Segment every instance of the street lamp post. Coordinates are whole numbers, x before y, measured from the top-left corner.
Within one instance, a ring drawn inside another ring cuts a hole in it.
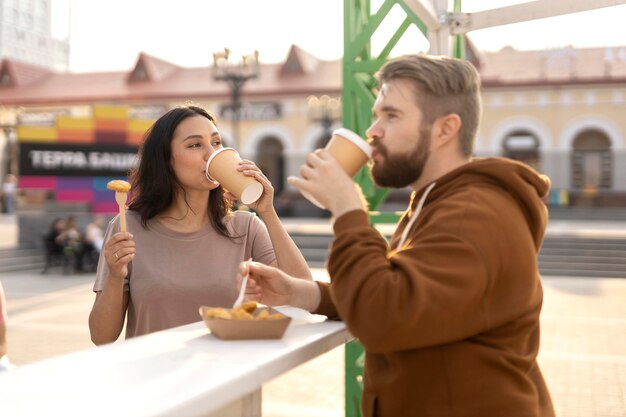
[[[240,151],[240,144],[239,125],[241,105],[241,91],[246,82],[259,76],[259,54],[256,50],[252,55],[243,55],[238,63],[229,62],[230,50],[224,47],[224,51],[213,53],[213,60],[212,75],[215,80],[222,81],[228,83],[231,93],[232,125],[233,133],[233,141]]]
[[[332,98],[327,95],[323,95],[319,98],[312,95],[307,98],[308,110],[310,119],[321,124],[323,131],[323,136],[320,141],[316,144],[316,148],[324,147],[330,139],[332,133],[331,128],[335,121],[341,118],[341,104],[339,99]]]

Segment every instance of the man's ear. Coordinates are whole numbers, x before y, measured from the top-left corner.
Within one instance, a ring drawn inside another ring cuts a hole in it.
[[[434,140],[437,144],[438,147],[446,146],[453,140],[458,138],[460,129],[462,125],[462,121],[459,115],[454,113],[453,113],[437,118],[433,126]]]

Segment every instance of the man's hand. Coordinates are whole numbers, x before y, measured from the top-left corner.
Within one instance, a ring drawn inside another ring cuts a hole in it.
[[[240,270],[237,279],[240,284],[243,276],[246,272],[246,267],[249,268],[249,276],[246,291],[246,299],[253,300],[271,306],[290,305],[312,311],[318,307],[321,297],[318,285],[314,281],[293,277],[283,272],[277,268],[269,266],[256,262],[244,262],[240,264]]]
[[[300,169],[301,178],[293,177],[288,177],[288,183],[302,191],[309,194],[330,211],[335,219],[352,210],[366,210],[358,187],[345,172],[334,158],[325,149],[319,149],[307,156],[306,163]]]

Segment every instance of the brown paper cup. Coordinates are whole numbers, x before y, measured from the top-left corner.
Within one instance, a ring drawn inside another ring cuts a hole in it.
[[[205,174],[210,181],[217,182],[234,195],[244,204],[250,204],[255,202],[263,194],[263,188],[262,184],[252,177],[247,176],[237,170],[238,165],[241,160],[237,151],[232,148],[223,148],[218,150],[209,157],[205,169]]]
[[[345,128],[341,128],[334,131],[332,136],[325,148],[338,162],[347,174],[351,177],[355,175],[371,158],[372,150],[370,146],[358,135],[354,132]],[[307,193],[303,192],[303,196],[318,207],[324,209],[324,206]]]
[[[334,131],[332,136],[325,149],[337,160],[347,174],[352,177],[357,173],[359,169],[365,165],[371,157],[372,151],[371,147],[358,135],[354,132],[345,128],[341,128]]]

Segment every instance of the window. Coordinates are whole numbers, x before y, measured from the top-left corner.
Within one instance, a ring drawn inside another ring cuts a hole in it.
[[[611,143],[607,135],[602,131],[591,129],[579,133],[574,140],[572,154],[572,183],[573,187],[582,189],[589,188],[599,189],[600,188],[608,189],[612,187],[612,169],[613,159],[611,149]]]
[[[10,86],[11,84],[11,78],[7,72],[2,72],[4,73],[0,73],[0,86]]]
[[[540,170],[541,157],[540,152],[540,143],[536,135],[529,131],[522,129],[514,131],[505,137],[502,143],[503,151],[503,156],[522,162],[532,167],[537,170]]]
[[[131,75],[131,80],[134,81],[145,81],[149,80],[149,78],[144,64],[140,61],[134,70]]]
[[[285,160],[283,153],[284,149],[280,140],[273,136],[269,136],[263,139],[262,139],[257,148],[257,157],[256,162],[258,166],[272,184],[275,190],[274,196],[277,197],[284,188]]]

